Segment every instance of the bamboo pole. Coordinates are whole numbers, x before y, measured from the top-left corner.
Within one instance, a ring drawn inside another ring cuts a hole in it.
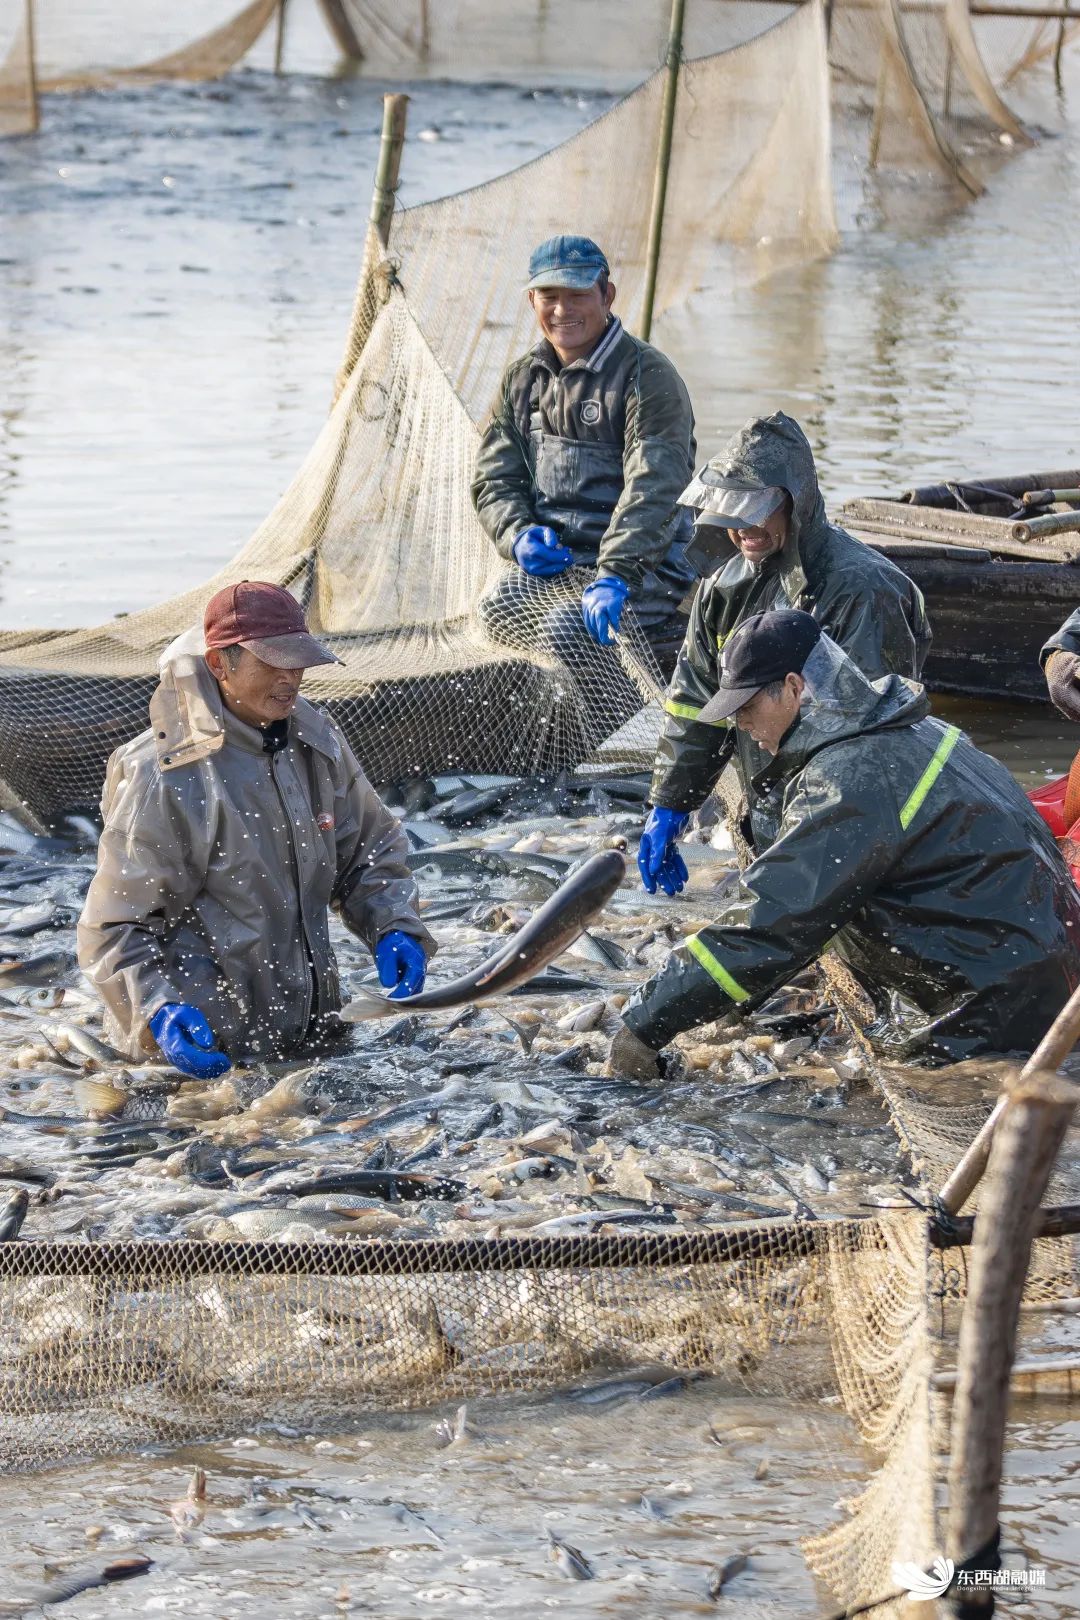
[[[31,117],[30,132],[36,132],[40,126],[40,108],[38,94],[36,64],[34,0],[25,0],[24,22],[28,63],[28,76],[31,106]]]
[[[880,143],[884,120],[884,107],[889,79],[889,57],[886,43],[884,40],[881,46],[873,112],[868,151],[868,166],[872,169],[877,167]]]
[[[672,0],[670,26],[666,60],[666,73],[652,205],[650,218],[640,332],[646,342],[650,338],[661,248],[679,77],[682,61],[682,45],[686,0]]]
[[[345,56],[354,61],[361,61],[364,57],[364,52],[343,0],[319,0],[324,19],[335,41]]]
[[[1010,1373],[1010,1388],[1012,1393],[1039,1395],[1050,1393],[1072,1394],[1076,1386],[1073,1380],[1080,1380],[1080,1356],[1067,1356],[1040,1360],[1013,1362]],[[943,1392],[954,1391],[959,1381],[959,1372],[953,1371],[934,1374],[929,1382],[934,1390]]]
[[[1061,67],[1063,51],[1067,35],[1067,27],[1066,18],[1070,10],[1070,0],[1064,0],[1064,15],[1059,22],[1058,30],[1053,60],[1055,84],[1060,92],[1063,87],[1063,83]]]
[[[1035,1074],[1017,1079],[990,1155],[987,1183],[972,1245],[968,1299],[960,1326],[948,1485],[947,1554],[958,1567],[975,1560],[975,1567],[986,1568],[996,1547],[1009,1382],[1013,1363],[1020,1304],[1039,1215],[1039,1205],[1076,1105],[1076,1088],[1055,1075]],[[994,1611],[992,1588],[963,1587],[964,1614]]]
[[[987,1164],[994,1135],[1007,1108],[1008,1093],[999,1098],[992,1112],[941,1189],[937,1200],[942,1208],[953,1215],[959,1212],[980,1180]],[[1074,992],[1021,1072],[1021,1081],[1038,1073],[1056,1073],[1069,1055],[1080,1038],[1080,986]]]
[[[1041,490],[1026,491],[1022,494],[1021,501],[1023,505],[1038,505],[1055,503],[1074,504],[1080,504],[1080,488],[1055,489],[1051,488],[1045,488]]]
[[[391,221],[396,197],[406,127],[409,96],[403,93],[389,93],[384,95],[382,132],[369,221],[374,227],[384,248],[388,245]]]
[[[273,71],[276,76],[280,76],[282,69],[285,35],[287,0],[278,0],[276,19]]]
[[[1011,525],[1010,534],[1013,540],[1022,542],[1063,533],[1080,531],[1080,512],[1070,512],[1030,518],[1015,522]]]

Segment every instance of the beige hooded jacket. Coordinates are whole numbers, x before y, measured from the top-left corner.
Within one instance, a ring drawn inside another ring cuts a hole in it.
[[[341,1007],[336,961],[327,935],[330,905],[373,951],[379,937],[395,929],[411,933],[433,952],[434,942],[418,918],[416,888],[403,858],[409,846],[398,822],[382,806],[335,721],[300,697],[290,721],[286,747],[266,753],[263,733],[224,710],[216,683],[204,662],[201,630],[179,637],[162,655],[160,684],[150,702],[151,727],[110,757],[102,798],[104,824],[96,870],[78,927],[78,960],[107,1003],[106,1036],[133,1057],[157,1050],[146,1022],[166,1002],[187,1002],[204,1012],[222,1048],[233,1058],[285,1056],[302,1044],[314,1019]]]

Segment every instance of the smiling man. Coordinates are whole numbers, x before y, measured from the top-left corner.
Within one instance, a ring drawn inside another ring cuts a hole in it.
[[[650,345],[628,334],[612,311],[616,290],[602,249],[586,237],[561,235],[540,245],[531,256],[526,290],[540,329],[539,342],[506,370],[482,439],[472,489],[478,517],[503,558],[517,567],[481,608],[488,627],[498,639],[527,643],[537,628],[522,604],[545,604],[543,585],[576,566],[590,571],[575,583],[580,594],[580,614],[549,627],[559,656],[575,665],[575,639],[586,633],[598,645],[610,645],[628,601],[648,638],[661,643],[681,634],[686,621],[677,611],[696,575],[684,552],[691,519],[676,504],[695,463],[694,421],[687,390],[671,362]],[[564,589],[548,591],[552,612],[567,597]]]
[[[133,1057],[159,1050],[178,1070],[197,1078],[215,1078],[240,1059],[273,1059],[324,1045],[344,1030],[335,1016],[341,1004],[336,964],[328,935],[329,907],[372,949],[382,984],[398,997],[421,989],[432,940],[418,917],[416,888],[404,859],[408,841],[370,786],[336,722],[299,695],[305,670],[337,660],[308,630],[299,603],[277,584],[245,581],[216,593],[206,608],[203,627],[180,636],[162,655],[160,684],[149,702],[151,728],[112,754],[102,797],[104,830],[78,933],[79,963],[105,999],[108,1037]]]
[[[827,948],[834,948],[868,993],[879,1015],[866,1034],[886,1055],[940,1063],[986,1054],[1030,1053],[1080,980],[1080,899],[1048,830],[1008,771],[952,727],[930,718],[922,687],[892,675],[870,682],[806,612],[783,610],[754,615],[725,644],[716,692],[701,712],[703,722],[730,721],[761,748],[765,766],[757,782],[778,792],[781,818],[776,839],[748,868],[717,922],[690,936],[629,1002],[611,1047],[610,1071],[643,1079],[658,1074],[658,1053],[676,1034],[708,1021],[750,1011]]]
[[[676,844],[692,812],[701,805],[732,757],[747,801],[749,842],[760,852],[775,834],[780,810],[776,794],[754,784],[766,760],[750,732],[733,726],[729,718],[705,718],[706,707],[719,689],[721,652],[738,624],[767,608],[800,608],[811,614],[871,680],[891,673],[918,680],[931,640],[921,592],[894,564],[828,521],[810,445],[796,421],[780,412],[750,421],[694,478],[680,498],[697,516],[692,550],[714,569],[698,591],[665,705],[666,715],[653,769],[650,813],[639,847],[639,869],[647,891],[679,892],[687,874]]]

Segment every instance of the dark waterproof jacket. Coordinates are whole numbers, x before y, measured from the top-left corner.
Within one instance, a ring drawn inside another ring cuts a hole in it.
[[[552,527],[576,560],[622,578],[636,594],[667,596],[676,607],[696,576],[681,550],[690,533],[690,517],[676,504],[692,473],[695,458],[694,419],[687,390],[671,362],[656,349],[627,333],[614,319],[591,355],[562,366],[550,344],[543,340],[507,368],[482,437],[471,493],[480,520],[503,559],[512,560],[513,539],[533,522]]]
[[[919,690],[894,676],[868,684],[846,659],[841,711],[811,703],[787,735],[766,774],[783,789],[783,819],[778,838],[744,873],[736,896],[718,923],[691,937],[629,1003],[625,1022],[657,1050],[679,1031],[757,1004],[833,943],[874,1001],[879,1017],[868,1033],[877,1048],[894,1056],[953,1061],[984,1053],[1031,1052],[1080,979],[1080,900],[1049,832],[1008,772],[955,729],[930,718]]]
[[[1052,653],[1061,650],[1080,655],[1080,609],[1075,609],[1055,634],[1048,639],[1040,653],[1040,662],[1044,669]]]
[[[896,566],[827,520],[810,445],[796,421],[780,412],[767,418],[750,420],[723,453],[711,461],[701,477],[738,477],[752,487],[783,487],[792,497],[793,509],[785,548],[758,568],[745,561],[719,528],[708,531],[732,558],[702,583],[692,609],[683,647],[667,694],[665,723],[659,742],[651,788],[651,803],[677,810],[694,810],[705,800],[732,753],[750,809],[756,847],[763,848],[775,833],[776,821],[750,785],[769,757],[732,723],[702,724],[696,716],[719,688],[720,654],[727,639],[743,620],[766,609],[792,607],[809,612],[872,680],[891,673],[918,680],[932,639],[921,592]]]

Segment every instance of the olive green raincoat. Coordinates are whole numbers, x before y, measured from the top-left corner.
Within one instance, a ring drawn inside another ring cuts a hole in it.
[[[880,1051],[949,1062],[984,1053],[1031,1052],[1080,979],[1080,899],[1047,828],[1004,767],[974,747],[959,730],[930,718],[920,689],[892,675],[870,684],[825,636],[802,671],[809,684],[801,714],[755,787],[775,786],[782,797],[782,821],[776,841],[745,870],[735,897],[716,924],[689,938],[629,1003],[624,1022],[657,1050],[678,1032],[759,1003],[832,944],[872,998],[879,1018],[868,1034]]]
[[[328,935],[329,906],[373,950],[381,935],[397,929],[413,934],[432,952],[435,944],[418,918],[416,888],[404,860],[408,840],[366,779],[336,722],[301,697],[289,721],[285,746],[267,752],[265,733],[236,719],[223,705],[202,653],[201,632],[191,631],[162,655],[160,684],[150,703],[151,728],[115,752],[109,761],[102,799],[104,823],[97,864],[78,929],[79,963],[106,1000],[106,1036],[131,1056],[157,1051],[146,1022],[164,1003],[189,1003],[205,1014],[221,1046],[232,1058],[285,1056],[303,1044],[319,1022],[341,1006],[336,963]]]
[[[746,618],[769,609],[793,607],[809,612],[872,680],[890,673],[918,680],[931,640],[921,592],[895,565],[828,521],[818,484],[812,450],[798,423],[781,412],[750,421],[695,480],[690,491],[706,512],[710,477],[738,478],[751,487],[783,487],[792,497],[793,508],[784,550],[757,567],[744,560],[721,529],[710,527],[707,535],[731,558],[702,583],[695,600],[681,654],[667,694],[665,723],[658,747],[650,795],[652,803],[678,810],[694,810],[705,800],[732,754],[748,799],[756,847],[763,848],[776,832],[776,815],[750,785],[768,760],[755,743],[732,724],[703,725],[696,716],[719,688],[720,653],[730,634]]]

